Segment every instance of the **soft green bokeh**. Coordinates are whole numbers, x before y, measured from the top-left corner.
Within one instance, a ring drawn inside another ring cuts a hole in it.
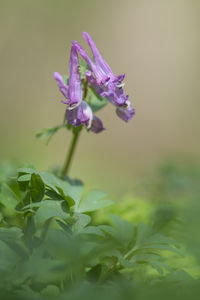
[[[0,65],[1,69],[0,76],[1,99],[0,104],[0,161],[16,159],[21,163],[33,162],[39,169],[47,169],[63,163],[70,138],[70,133],[60,132],[47,147],[44,142],[35,140],[34,133],[38,130],[60,124],[64,113],[64,105],[60,103],[62,97],[53,78],[53,72],[66,73],[71,40],[79,40],[81,44],[86,45],[80,33],[88,30],[106,59],[116,74],[126,73],[126,90],[136,109],[136,115],[130,123],[126,124],[116,117],[114,109],[111,105],[100,113],[107,131],[99,135],[84,133],[80,141],[76,159],[73,164],[71,175],[82,179],[92,186],[105,189],[111,193],[114,189],[117,196],[133,189],[133,183],[137,177],[145,172],[164,157],[171,155],[191,155],[199,158],[199,107],[199,4],[199,0],[126,0],[122,1],[116,0],[78,0],[0,0]]]

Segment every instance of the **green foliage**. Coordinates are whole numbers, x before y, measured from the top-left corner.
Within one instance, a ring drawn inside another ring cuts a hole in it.
[[[1,277],[0,286],[3,299],[84,299],[134,299],[138,300],[168,297],[172,299],[172,294],[176,295],[176,299],[186,299],[188,282],[192,285],[194,290],[198,290],[198,280],[193,280],[194,275],[197,279],[200,274],[195,257],[188,253],[190,249],[180,234],[184,227],[183,223],[179,222],[176,207],[161,203],[143,200],[129,196],[120,204],[111,206],[112,202],[105,193],[98,190],[90,190],[85,193],[82,181],[68,179],[62,180],[52,173],[37,171],[34,167],[18,168],[18,175],[0,183],[0,273]],[[180,181],[176,177],[176,182],[170,189],[168,182],[172,180],[168,173],[168,179],[164,176],[163,180],[168,184],[167,194],[179,188]],[[165,216],[165,212],[167,216],[164,223],[160,216]],[[178,295],[177,293],[178,286],[181,291]],[[194,254],[195,245],[191,249]],[[188,233],[192,232],[189,226]],[[186,214],[182,211],[182,217]],[[199,223],[193,220],[196,225]]]
[[[86,100],[87,102],[90,106],[93,112],[96,112],[104,107],[108,104],[108,100],[105,98],[102,99],[96,92],[94,89],[90,88],[91,89],[88,89]]]
[[[42,130],[37,132],[36,134],[36,138],[39,139],[46,139],[47,137],[47,145],[48,143],[55,133],[62,128],[66,127],[66,125],[65,124],[61,124],[63,125],[59,125],[51,128],[46,128]]]
[[[108,196],[103,192],[96,190],[90,190],[81,200],[81,201],[76,203],[76,211],[82,213],[94,211],[111,205],[112,203],[113,205],[113,201],[106,199],[104,199]]]

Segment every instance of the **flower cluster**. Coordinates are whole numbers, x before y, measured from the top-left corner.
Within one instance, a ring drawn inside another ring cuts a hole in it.
[[[123,90],[124,83],[123,82],[125,75],[115,76],[111,69],[102,56],[89,34],[83,31],[83,37],[90,47],[92,52],[94,61],[93,61],[81,45],[76,41],[72,43],[69,65],[70,70],[69,75],[68,85],[64,82],[62,77],[59,73],[55,72],[54,77],[58,84],[60,90],[66,99],[63,103],[67,104],[66,117],[68,123],[76,127],[83,124],[90,130],[96,133],[100,132],[105,129],[100,119],[96,116],[94,114],[91,108],[83,95],[82,84],[79,68],[79,60],[78,53],[87,64],[89,69],[85,73],[85,82],[89,83],[92,89],[94,89],[101,98],[106,98],[111,103],[116,106],[116,112],[118,116],[126,122],[128,122],[133,116],[136,113],[131,104]]]

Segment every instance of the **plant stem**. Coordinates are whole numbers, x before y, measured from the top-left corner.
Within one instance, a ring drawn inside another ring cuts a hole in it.
[[[61,176],[62,178],[68,174],[69,168],[72,161],[73,156],[77,143],[79,135],[81,131],[82,130],[77,130],[79,131],[73,132],[73,136],[70,148],[68,153],[66,159],[65,163],[61,172]]]

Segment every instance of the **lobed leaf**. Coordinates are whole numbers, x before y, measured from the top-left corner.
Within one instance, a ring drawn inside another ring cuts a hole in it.
[[[45,187],[40,175],[38,174],[34,174],[34,172],[31,176],[31,182],[30,180],[31,185],[30,188],[30,192],[31,198],[33,202],[39,202],[43,199],[45,192]]]
[[[76,212],[82,213],[86,212],[90,212],[98,210],[102,208],[104,208],[113,204],[113,201],[108,199],[104,199],[108,196],[103,192],[98,190],[91,190],[81,199],[80,203],[76,204],[75,209]]]
[[[4,205],[3,206],[9,209],[14,210],[17,205],[19,202],[19,200],[15,193],[12,190],[6,183],[3,183],[1,188],[0,195],[0,203]]]
[[[45,222],[47,220],[54,217],[56,218],[67,219],[69,216],[69,214],[63,211],[62,206],[61,207],[62,202],[61,201],[57,201],[45,200],[43,201],[38,203],[34,203],[29,206],[30,207],[39,207],[37,211],[36,212],[35,216],[37,223]]]

